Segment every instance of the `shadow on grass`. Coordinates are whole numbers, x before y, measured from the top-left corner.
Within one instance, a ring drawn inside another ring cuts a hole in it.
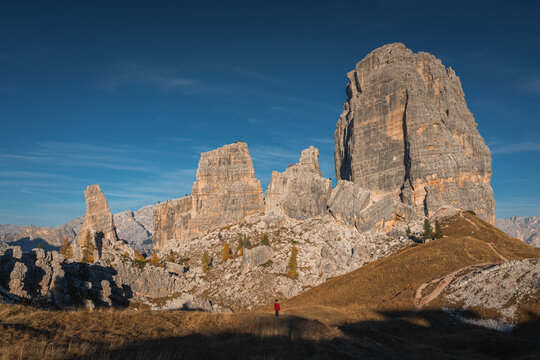
[[[360,358],[419,359],[433,358],[442,359],[489,358],[540,358],[539,320],[522,324],[507,334],[477,326],[463,324],[443,311],[422,311],[417,313],[407,312],[394,312],[382,313],[387,319],[383,321],[366,321],[329,327],[321,322],[293,316],[285,316],[278,318],[268,314],[248,314],[238,316],[237,330],[223,332],[211,329],[193,329],[193,333],[185,336],[162,336],[151,340],[135,341],[115,349],[97,346],[98,350],[81,358],[134,359],[356,359]]]

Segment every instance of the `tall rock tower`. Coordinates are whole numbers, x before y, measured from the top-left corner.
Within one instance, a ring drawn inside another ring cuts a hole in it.
[[[348,73],[349,83],[346,89],[348,98],[339,119],[335,133],[335,162],[337,179],[350,181],[378,195],[394,194],[398,202],[415,207],[417,217],[430,216],[442,206],[451,206],[473,211],[492,224],[495,220],[495,203],[490,182],[492,172],[490,152],[479,132],[473,116],[467,107],[459,78],[451,68],[447,68],[432,55],[424,52],[414,53],[400,43],[393,43],[374,50],[356,65],[356,69]]]

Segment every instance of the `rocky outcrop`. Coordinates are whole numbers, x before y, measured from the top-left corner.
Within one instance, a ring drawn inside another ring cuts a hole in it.
[[[352,226],[356,226],[356,219],[359,213],[361,213],[370,203],[370,192],[353,183],[346,180],[339,180],[336,188],[332,189],[331,195],[328,204],[328,208],[331,214],[338,220]]]
[[[186,241],[200,236],[210,230],[240,221],[244,218],[255,213],[264,211],[262,188],[260,182],[255,178],[252,160],[246,143],[238,142],[201,154],[195,182],[190,196],[156,205],[154,209],[154,247],[158,249],[162,248],[166,240],[173,238]]]
[[[522,216],[514,216],[509,218],[496,220],[496,227],[508,234],[523,241],[531,246],[540,247],[540,216],[520,217]]]
[[[318,216],[323,216],[326,212],[327,203],[332,190],[332,185],[331,180],[322,177],[318,162],[319,150],[313,146],[302,151],[299,163],[293,166],[288,167],[284,173],[280,173],[275,170],[272,174],[271,180],[266,192],[266,211],[270,213],[276,211],[280,211],[292,218],[303,220]]]
[[[107,201],[98,184],[88,186],[85,192],[86,208],[86,212],[84,217],[84,221],[77,236],[74,249],[76,259],[81,259],[81,250],[89,233],[89,235],[96,248],[95,258],[100,258],[102,254],[103,249],[113,246],[118,240],[113,219],[113,215],[110,211]]]
[[[267,262],[272,258],[273,254],[272,250],[270,246],[259,246],[252,249],[244,249],[242,253],[242,261],[244,265],[253,268],[263,264]]]
[[[394,43],[376,49],[356,65],[356,69],[348,73],[347,98],[335,132],[335,162],[337,179],[350,181],[380,197],[391,194],[396,201],[413,207],[417,218],[433,215],[441,206],[451,206],[473,211],[493,224],[495,204],[490,181],[492,171],[490,151],[478,131],[476,122],[467,107],[459,78],[451,68],[445,68],[438,59],[427,53],[414,53],[402,44]]]

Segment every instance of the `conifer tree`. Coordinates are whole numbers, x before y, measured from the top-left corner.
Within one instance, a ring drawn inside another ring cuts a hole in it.
[[[154,249],[148,261],[151,265],[158,267],[161,267],[162,265],[162,263],[158,257],[157,254],[156,250]]]
[[[144,268],[146,264],[146,260],[143,255],[138,252],[138,250],[135,250],[134,258],[134,262],[138,265],[138,267],[142,269]]]
[[[435,226],[435,235],[434,233],[435,238],[439,239],[443,237],[443,233],[440,225],[438,221],[436,219]]]
[[[227,242],[224,246],[221,253],[221,257],[224,262],[229,259],[230,255],[230,248]]]
[[[67,237],[65,237],[61,247],[60,246],[59,253],[62,254],[66,259],[70,259],[73,258],[73,250],[70,243],[69,242]]]
[[[291,254],[287,268],[288,270],[287,276],[292,279],[294,280],[298,278],[297,265],[297,256],[298,250],[295,245],[294,247],[293,245],[291,252]]]
[[[424,227],[423,238],[426,239],[431,239],[433,235],[433,232],[429,219],[426,218],[424,222]]]
[[[268,246],[270,245],[268,235],[267,233],[263,233],[261,236],[261,243],[264,245]]]
[[[93,254],[96,249],[96,247],[93,242],[92,239],[90,232],[87,230],[84,243],[83,242],[82,251],[82,257],[81,262],[86,263],[92,263],[94,262],[94,258]]]
[[[208,273],[210,270],[210,258],[207,252],[205,251],[202,258],[202,268],[203,272]]]
[[[409,226],[408,226],[406,230],[407,237],[408,236],[412,235],[411,234],[411,230]]]

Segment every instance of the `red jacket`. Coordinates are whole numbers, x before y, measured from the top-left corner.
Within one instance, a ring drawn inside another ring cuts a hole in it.
[[[274,305],[274,310],[276,311],[280,311],[280,306],[279,302],[276,302]]]

